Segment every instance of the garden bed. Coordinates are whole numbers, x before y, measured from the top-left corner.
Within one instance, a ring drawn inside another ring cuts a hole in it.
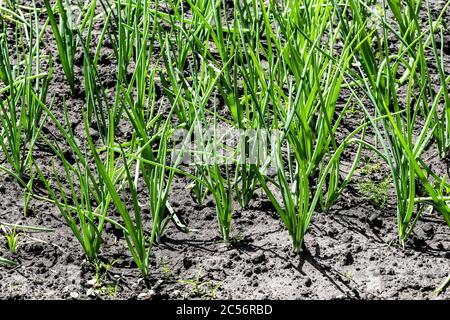
[[[193,181],[187,176],[175,174],[167,200],[179,219],[189,227],[190,232],[181,232],[172,221],[158,243],[154,243],[149,262],[149,276],[144,279],[128,249],[123,230],[111,223],[105,223],[96,269],[86,258],[86,254],[54,203],[38,198],[49,196],[45,185],[37,177],[33,187],[36,197],[31,197],[28,204],[24,202],[25,188],[12,176],[0,170],[0,223],[31,226],[35,229],[6,227],[0,235],[0,256],[14,262],[14,265],[0,264],[0,299],[295,299],[450,299],[450,290],[435,293],[450,273],[450,229],[438,210],[425,210],[404,246],[399,244],[397,217],[397,199],[387,164],[372,151],[363,149],[352,179],[327,213],[315,210],[300,253],[294,252],[290,236],[275,207],[261,187],[257,187],[248,204],[242,207],[233,198],[231,240],[225,244],[219,231],[214,198],[209,193],[200,205],[188,187]],[[71,93],[52,31],[48,24],[41,41],[41,56],[53,56],[53,69],[49,85],[47,103],[58,121],[65,122],[65,105],[71,129],[84,148],[89,148],[82,110],[87,103],[83,53],[78,47],[73,66],[75,89]],[[113,46],[106,35],[96,65],[99,80],[106,89],[108,106],[114,105],[118,69]],[[352,112],[345,108],[348,99],[355,99],[348,90],[342,89],[336,105],[336,115],[343,111],[347,114],[336,134],[336,141],[342,142],[362,121],[364,113],[356,107]],[[34,144],[33,159],[48,180],[52,177],[52,160],[56,163],[56,172],[63,177],[65,168],[58,162],[58,155],[41,139]],[[69,163],[78,161],[54,122],[49,119],[42,128],[43,136],[60,145]],[[431,143],[422,158],[440,178],[448,172],[448,162],[439,156],[438,148]],[[161,79],[156,79],[154,96],[161,108],[158,112],[168,117],[172,102]],[[37,20],[42,26],[48,18],[43,1],[19,1],[21,13],[32,16],[33,8],[38,8]],[[6,19],[8,2],[0,2],[0,12],[6,24],[6,39],[14,60],[16,22]],[[443,32],[442,63],[446,75],[450,74],[450,31],[446,28]],[[128,142],[134,133],[132,124],[124,119],[116,129],[116,141]],[[341,161],[342,178],[351,169],[358,147],[352,146],[343,153]],[[104,19],[93,21],[91,47],[94,51],[102,36]],[[426,58],[430,68],[430,76],[437,91],[441,84],[432,53],[427,51]],[[165,68],[158,55],[164,45],[155,39],[151,67]],[[10,253],[5,235],[14,230],[18,233],[17,252]],[[101,134],[97,124],[87,130],[98,149],[102,147]],[[432,16],[437,19],[446,1],[430,1]],[[144,226],[149,237],[152,227],[149,209],[143,205]],[[233,118],[222,100],[218,114],[232,122]],[[108,214],[111,218],[122,223],[120,212],[112,204]],[[137,193],[142,204],[149,192],[140,184]],[[450,27],[450,6],[443,14],[444,25]],[[368,128],[366,141],[375,141],[375,130]],[[132,209],[132,199],[130,195],[122,197],[126,206]],[[135,61],[128,66],[128,79],[132,78]],[[421,20],[426,27],[427,13],[425,9],[421,12]],[[233,1],[228,1],[229,15],[234,13]],[[8,165],[0,149],[0,164]],[[89,165],[95,166],[94,158],[88,158]],[[401,44],[391,39],[394,48]],[[105,9],[98,3],[98,13]],[[44,63],[43,72],[48,72],[48,66]],[[186,17],[193,14],[186,8]],[[212,56],[219,56],[212,48]],[[189,171],[189,166],[179,168]],[[406,97],[399,103],[406,104]],[[189,78],[189,70],[184,70]]]

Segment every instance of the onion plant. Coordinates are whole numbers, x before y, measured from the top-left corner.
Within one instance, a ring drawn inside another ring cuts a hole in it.
[[[168,209],[168,195],[174,175],[173,170],[168,170],[163,166],[156,166],[152,163],[166,164],[167,159],[168,137],[173,109],[172,107],[167,118],[161,117],[161,109],[156,109],[155,77],[157,68],[151,68],[153,49],[157,29],[156,16],[149,13],[149,3],[145,1],[136,5],[136,11],[142,13],[142,19],[135,19],[133,23],[135,41],[133,49],[136,57],[135,66],[131,79],[122,91],[123,95],[122,106],[134,130],[133,142],[140,151],[136,175],[134,189],[138,187],[138,179],[141,175],[150,196],[150,210],[154,224],[153,229],[156,239],[159,242],[168,223],[174,215],[173,211]],[[153,150],[153,143],[158,143],[157,151]]]
[[[95,46],[95,51],[91,57],[90,49],[93,44],[94,46],[92,34],[93,26],[96,17],[95,12],[97,1],[92,1],[85,17],[81,25],[81,29],[87,28],[87,33],[84,42],[79,33],[78,33],[83,49],[83,64],[85,93],[88,121],[92,127],[94,120],[102,142],[106,144],[108,137],[108,130],[107,93],[98,75],[98,62],[109,25],[110,19],[110,13],[104,17],[104,25],[98,40],[98,42]],[[117,123],[119,119],[113,119]]]
[[[335,13],[332,7],[321,7],[320,1],[304,2],[289,1],[284,3],[285,7],[278,7],[275,2],[271,2],[271,12],[265,12],[266,28],[271,36],[272,48],[280,57],[278,70],[275,70],[284,81],[281,85],[270,90],[270,99],[275,117],[272,125],[274,129],[281,128],[281,132],[274,145],[274,162],[276,170],[276,178],[272,180],[267,176],[260,175],[261,184],[280,215],[292,238],[294,250],[297,252],[301,250],[304,237],[319,200],[318,195],[324,192],[325,185],[319,185],[317,181],[330,179],[329,199],[336,199],[331,193],[337,190],[335,183],[336,176],[340,170],[338,159],[335,152],[338,148],[335,133],[342,118],[335,115],[336,103],[347,67],[350,61],[350,52],[344,49],[338,57],[334,52],[337,33],[333,24]],[[269,14],[274,15],[281,34],[276,34],[268,19]],[[272,182],[277,191],[275,193],[268,187],[268,182]],[[328,39],[324,42],[323,33],[328,33]],[[346,44],[351,40],[347,37],[343,39]],[[285,10],[288,6],[295,9]],[[283,205],[279,204],[280,199]]]
[[[39,197],[41,199],[50,201],[56,205],[62,216],[81,245],[88,261],[96,265],[100,262],[98,256],[102,241],[102,233],[106,221],[113,221],[107,218],[110,206],[111,198],[103,177],[96,178],[99,174],[90,167],[90,160],[93,156],[89,149],[85,150],[79,144],[70,124],[67,108],[64,109],[65,119],[65,125],[60,122],[49,109],[44,106],[44,109],[60,131],[68,145],[71,155],[63,151],[56,141],[51,141],[47,138],[43,137],[47,144],[59,158],[63,173],[58,169],[53,160],[53,179],[47,179],[38,165],[36,170],[48,193],[48,198]],[[114,155],[111,151],[107,152],[106,161],[107,165],[105,170],[110,176],[115,174]]]
[[[69,85],[73,94],[75,88],[74,59],[76,48],[76,33],[75,26],[72,25],[72,18],[71,14],[68,14],[68,6],[64,5],[62,0],[57,0],[56,5],[59,18],[59,24],[58,24],[54,9],[51,5],[49,0],[44,0],[45,7],[47,12],[52,31],[55,39],[59,54],[60,61]]]
[[[264,25],[264,12],[261,8],[262,4],[257,1],[252,1],[242,4],[235,0],[234,7],[234,21],[233,26],[229,23],[217,31],[223,33],[218,39],[223,39],[225,33],[228,44],[228,52],[221,55],[225,58],[233,56],[232,66],[230,70],[231,77],[222,77],[220,92],[232,115],[234,126],[244,132],[240,138],[240,150],[234,183],[237,200],[242,207],[246,207],[252,198],[257,186],[257,172],[262,164],[265,152],[264,147],[267,142],[267,117],[269,109],[270,93],[271,88],[266,84],[271,83],[273,74],[270,70],[265,70],[263,66],[265,62],[274,63],[272,48],[266,49],[261,41],[261,30]],[[220,12],[217,8],[215,23],[219,23]],[[216,41],[216,45],[224,47],[224,39],[221,44]],[[222,10],[226,17],[227,8]]]
[[[258,126],[258,121],[254,121],[247,118],[251,112],[253,99],[260,100],[256,95],[250,96],[245,87],[245,97],[241,94],[238,85],[241,70],[247,75],[251,72],[244,67],[244,58],[240,55],[247,51],[240,49],[239,44],[245,47],[247,38],[243,39],[241,33],[244,29],[243,24],[247,22],[240,21],[240,16],[235,12],[236,21],[233,27],[224,23],[222,18],[227,18],[227,4],[222,1],[187,1],[187,7],[192,11],[192,18],[186,19],[183,15],[183,8],[179,2],[170,3],[174,13],[170,15],[160,15],[160,19],[172,25],[170,34],[164,38],[160,36],[160,43],[164,43],[163,57],[167,76],[161,74],[161,78],[165,91],[173,103],[175,96],[179,96],[175,112],[180,120],[188,127],[192,124],[196,116],[196,104],[201,110],[201,117],[209,116],[220,117],[212,108],[203,108],[204,102],[209,100],[211,95],[209,79],[214,79],[218,74],[217,83],[214,89],[230,112],[232,120],[220,119],[242,131],[242,141],[247,136],[246,131]],[[257,179],[255,174],[257,163],[251,163],[249,146],[249,142],[241,144],[240,161],[236,165],[235,176],[233,184],[238,202],[245,207],[251,199],[257,186]],[[207,194],[204,185],[193,182],[191,186],[196,197],[201,202]],[[195,166],[199,177],[207,175],[202,166]],[[258,61],[254,61],[253,67],[260,68]],[[183,76],[187,71],[191,77]],[[236,2],[236,8],[243,4]],[[187,59],[193,54],[194,60]],[[182,95],[177,95],[182,90]],[[249,30],[245,29],[247,35]]]
[[[125,232],[124,235],[130,252],[138,268],[143,276],[147,277],[149,273],[149,265],[151,252],[156,234],[156,226],[159,217],[153,220],[154,226],[152,229],[150,239],[146,235],[144,225],[142,211],[138,199],[138,192],[131,174],[131,163],[124,156],[123,163],[124,173],[118,176],[125,176],[125,180],[123,184],[130,190],[133,207],[132,212],[128,207],[124,198],[120,195],[121,191],[117,184],[115,170],[111,171],[110,168],[115,168],[114,158],[106,162],[102,160],[92,140],[89,136],[88,123],[85,115],[84,120],[89,147],[95,162],[95,167],[100,178],[104,182],[106,189],[110,195],[111,199],[123,222]],[[114,141],[111,137],[108,147],[109,153],[114,154],[115,148]],[[114,132],[114,129],[109,132]],[[112,111],[110,115],[112,118]]]
[[[20,234],[18,233],[17,232],[16,228],[11,228],[7,226],[1,226],[1,228],[3,235],[7,242],[7,246],[9,251],[12,255],[16,253],[19,241]]]
[[[424,155],[435,144],[442,159],[450,151],[450,75],[446,74],[443,43],[445,38],[444,17],[450,6],[449,0],[434,19],[428,0],[345,0],[233,0],[178,0],[164,1],[104,0],[78,1],[77,15],[69,0],[43,0],[44,9],[26,10],[13,0],[0,7],[0,170],[16,178],[25,193],[25,212],[31,198],[54,204],[80,244],[87,259],[99,271],[104,227],[111,223],[122,231],[129,251],[143,277],[148,279],[153,246],[160,244],[171,222],[184,233],[190,231],[172,208],[170,196],[176,175],[185,177],[190,181],[187,188],[199,204],[209,197],[214,201],[219,234],[225,243],[232,242],[233,206],[248,207],[259,187],[273,205],[290,235],[295,253],[301,251],[306,233],[316,211],[329,212],[350,182],[358,165],[363,149],[376,153],[388,164],[397,202],[397,220],[399,243],[406,244],[424,210],[435,208],[450,227],[450,183],[427,164]],[[84,88],[84,97],[76,96],[80,110],[84,131],[80,136],[72,125],[67,104],[56,107],[48,93],[55,65],[62,69],[74,100],[78,87]],[[116,66],[113,86],[106,88],[102,82],[100,58],[108,41],[112,50],[110,60]],[[355,103],[363,112],[359,124],[344,136],[342,126],[348,111]],[[51,30],[59,59],[58,64],[42,54],[41,48],[46,30]],[[47,169],[34,156],[39,140],[54,154]],[[12,252],[17,246],[16,226],[0,223]],[[75,54],[82,55],[82,78],[76,76]],[[344,152],[352,156],[345,173],[342,166]],[[344,87],[349,94],[347,101],[338,100]],[[48,120],[58,132],[43,130]],[[182,139],[181,149],[174,145],[174,136]],[[15,264],[9,260],[0,258],[0,264]],[[98,131],[100,139],[93,138],[92,128]],[[48,18],[42,23],[40,12],[45,12]],[[428,20],[422,22],[424,4]],[[97,33],[98,20],[104,23]],[[44,189],[35,188],[38,180]],[[188,154],[190,163],[182,163]]]
[[[216,64],[214,57],[210,50],[209,45],[211,37],[210,32],[212,29],[211,25],[214,18],[214,10],[221,2],[203,0],[197,1],[189,1],[185,2],[179,0],[166,3],[174,13],[169,15],[155,11],[155,14],[159,19],[171,25],[170,32],[164,32],[160,29],[158,35],[158,39],[161,46],[162,57],[165,69],[160,72],[160,77],[165,93],[173,105],[175,105],[175,113],[183,126],[189,129],[196,118],[196,114],[195,109],[192,104],[195,103],[197,96],[191,93],[189,88],[194,85],[189,81],[191,76],[194,80],[199,77],[196,73],[203,67],[202,64],[209,63],[213,63],[218,71],[222,69],[226,66]],[[192,17],[186,18],[184,7],[188,8],[191,12]],[[186,71],[190,73],[190,77],[186,77]]]
[[[399,48],[399,52],[394,54],[390,52],[387,37],[389,23],[384,16],[379,18],[382,25],[381,34],[374,28],[367,30],[367,21],[365,15],[361,13],[367,10],[360,2],[351,0],[349,4],[353,18],[353,28],[342,28],[344,36],[352,35],[352,31],[359,30],[355,37],[359,40],[352,47],[361,66],[361,76],[358,82],[375,108],[375,115],[371,115],[366,107],[365,114],[370,120],[377,116],[384,116],[381,129],[373,124],[378,139],[382,146],[386,160],[390,168],[397,197],[397,221],[400,244],[404,244],[413,230],[424,207],[421,202],[415,211],[416,199],[422,197],[416,184],[420,183],[428,196],[427,202],[442,214],[446,222],[450,227],[450,210],[441,193],[429,180],[430,170],[421,158],[425,149],[429,144],[436,126],[433,121],[441,95],[445,90],[441,89],[433,101],[430,109],[421,126],[419,135],[415,137],[414,132],[418,124],[418,112],[427,101],[426,96],[428,84],[421,75],[420,63],[424,58],[420,55],[407,57],[411,54],[408,48]],[[405,78],[407,82],[407,97],[403,105],[399,101],[399,89]],[[400,66],[407,70],[403,79],[396,79]],[[374,50],[369,44],[372,39],[378,43],[378,50]],[[348,23],[347,17],[341,12],[340,17],[342,23]],[[438,179],[437,183],[441,184],[443,179],[433,176]]]
[[[442,293],[449,287],[450,283],[450,274],[437,289],[436,289],[434,293],[436,296]]]
[[[64,160],[64,155],[55,148],[55,152],[59,155],[66,173],[65,177],[69,186],[67,193],[60,176],[54,174],[59,194],[55,192],[50,184],[39,170],[40,177],[44,182],[52,201],[56,204],[85,251],[87,257],[93,264],[98,264],[98,253],[102,240],[102,232],[105,222],[112,223],[124,231],[124,236],[133,259],[144,277],[148,277],[150,256],[152,246],[155,240],[158,223],[158,216],[154,218],[151,238],[146,236],[142,211],[139,203],[136,182],[139,175],[139,167],[134,180],[131,173],[131,164],[143,150],[141,149],[130,159],[126,157],[121,145],[115,145],[113,121],[110,122],[108,134],[108,143],[104,149],[106,157],[101,154],[90,137],[89,123],[85,112],[83,112],[84,125],[88,144],[86,151],[77,146],[73,133],[58,122],[50,110],[46,110],[69,143],[77,160],[74,166]],[[120,216],[122,221],[118,222],[107,216],[111,205],[115,207]],[[126,204],[127,200],[121,194],[126,189],[130,190],[133,207],[131,211]],[[161,190],[151,190],[153,199],[159,199]],[[122,165],[116,158],[114,154],[119,151],[122,155]],[[88,159],[94,158],[94,164],[92,170]],[[110,109],[110,120],[114,115]],[[163,174],[160,179],[166,179]],[[157,186],[158,181],[153,181]],[[131,143],[132,148],[135,143]]]
[[[450,9],[450,2],[446,3],[438,17],[433,21],[430,9],[430,4],[428,0],[426,2],[428,18],[428,25],[430,29],[430,34],[427,40],[431,40],[432,50],[439,76],[440,84],[440,88],[438,94],[434,96],[434,99],[441,99],[442,95],[444,99],[444,109],[442,113],[440,121],[439,120],[435,121],[436,125],[435,135],[441,158],[445,157],[450,149],[450,93],[449,95],[448,85],[450,81],[450,75],[446,75],[445,71],[442,45],[439,53],[434,34],[439,32],[441,43],[444,43],[443,30],[444,29],[443,22],[443,14]],[[428,90],[432,93],[434,91]]]
[[[1,257],[0,258],[0,264],[9,265],[13,266],[17,264],[13,261],[12,260]]]
[[[46,103],[49,83],[52,76],[52,62],[51,57],[46,58],[42,55],[40,46],[35,44],[41,41],[43,33],[36,12],[30,15],[30,23],[20,23],[16,21],[14,32],[15,47],[14,51],[10,50],[6,37],[6,27],[4,21],[0,22],[1,33],[0,38],[0,92],[4,97],[0,102],[0,154],[4,161],[0,166],[0,170],[15,177],[19,183],[27,188],[24,193],[24,214],[27,215],[30,193],[26,191],[32,188],[34,175],[32,167],[34,147],[39,137],[42,128],[46,120],[41,107],[41,102]],[[12,64],[13,56],[18,63]],[[48,66],[43,67],[46,61]]]
[[[169,155],[168,151],[169,147],[168,143],[169,137],[169,121],[165,121],[159,132],[155,133],[153,137],[149,138],[144,146],[140,144],[137,136],[132,139],[131,147],[139,149],[130,155],[132,159],[136,159],[136,169],[133,188],[137,190],[141,176],[149,195],[149,203],[150,211],[153,222],[153,231],[155,235],[154,241],[160,242],[166,228],[172,220],[182,231],[188,231],[187,227],[180,221],[171,207],[169,201],[169,194],[175,174],[173,169],[177,167],[180,159],[172,159],[171,165],[167,164]],[[145,150],[154,143],[158,143],[157,153],[150,159],[146,157]]]
[[[201,184],[206,186],[207,190],[212,196],[215,204],[216,214],[220,234],[223,240],[227,245],[230,241],[230,237],[233,207],[232,179],[229,170],[229,166],[234,162],[229,159],[228,154],[224,154],[223,149],[226,145],[226,132],[216,127],[216,122],[206,127],[208,129],[198,133],[197,141],[198,145],[198,153],[194,155],[194,162],[196,166],[204,168],[205,173],[201,178]]]
[[[435,34],[440,31],[441,39],[443,30],[442,22],[443,16],[450,5],[449,1],[445,4],[437,18],[433,19],[431,15],[429,1],[416,0],[412,0],[404,2],[393,0],[386,1],[394,16],[399,29],[398,38],[402,47],[409,52],[410,59],[417,58],[418,62],[417,71],[414,75],[420,83],[428,85],[420,108],[422,112],[422,116],[426,118],[431,112],[433,115],[432,122],[432,126],[436,126],[434,134],[441,157],[445,157],[449,147],[449,134],[450,98],[447,86],[447,82],[444,70],[442,55],[442,47],[440,56],[436,43]],[[440,116],[438,112],[430,110],[429,102],[427,98],[429,95],[432,99],[436,99],[436,94],[433,89],[427,60],[425,56],[425,51],[430,45],[434,56],[442,91],[438,96],[444,100],[444,110]],[[424,4],[427,10],[428,20],[429,34],[426,38],[420,23],[419,13],[422,11]],[[384,26],[391,32],[395,32],[392,24],[385,21]],[[409,70],[401,79],[406,80]],[[426,41],[417,41],[422,38]]]
[[[52,74],[52,63],[49,57],[49,68],[46,72],[42,71],[42,59],[39,49],[33,51],[33,44],[35,40],[39,41],[39,29],[29,33],[28,41],[16,34],[17,45],[15,54],[18,60],[22,62],[23,67],[13,66],[11,62],[11,58],[6,39],[6,30],[3,24],[0,36],[0,78],[3,83],[0,92],[7,98],[0,100],[0,122],[2,126],[0,130],[0,149],[15,175],[22,179],[29,168],[35,143],[46,118],[42,116],[41,101],[46,101],[48,85]],[[19,51],[19,48],[25,48],[28,44],[29,51]],[[16,32],[21,32],[19,28]]]
[[[230,175],[228,173],[228,166],[225,167],[225,179],[223,176],[219,165],[216,163],[212,165],[207,165],[207,172],[208,170],[207,178],[209,188],[215,201],[216,213],[220,233],[225,244],[230,242],[230,237],[231,225],[233,209],[231,179]]]

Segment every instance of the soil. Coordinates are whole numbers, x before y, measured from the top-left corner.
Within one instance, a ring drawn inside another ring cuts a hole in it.
[[[105,267],[97,273],[86,261],[80,246],[54,205],[33,199],[25,217],[23,207],[23,191],[19,184],[10,177],[0,173],[0,222],[16,223],[51,228],[53,232],[24,232],[20,234],[18,250],[14,255],[8,253],[5,239],[0,236],[0,252],[3,257],[10,258],[19,264],[11,267],[0,265],[0,299],[181,299],[185,298],[264,299],[450,299],[450,289],[438,296],[433,294],[450,272],[450,230],[436,211],[428,212],[421,217],[413,236],[404,248],[398,246],[395,197],[391,189],[384,205],[373,203],[359,193],[357,185],[362,176],[359,171],[347,190],[327,214],[319,213],[314,216],[302,253],[294,254],[289,236],[269,201],[259,191],[246,209],[235,209],[233,220],[233,243],[225,246],[219,239],[214,204],[210,198],[202,205],[197,205],[186,188],[188,181],[180,177],[175,181],[169,202],[193,231],[187,234],[170,226],[160,244],[154,247],[149,281],[143,281],[128,252],[124,238],[113,226],[107,225],[101,255]],[[83,126],[81,122],[81,106],[85,103],[83,89],[78,87],[78,94],[71,96],[57,59],[57,50],[51,34],[46,33],[43,50],[55,58],[54,75],[49,91],[55,98],[53,108],[58,116],[62,118],[62,104],[66,100],[73,129],[83,139]],[[112,50],[106,45],[100,60],[100,76],[104,85],[113,87],[116,69],[115,61],[111,60]],[[51,172],[50,162],[55,156],[42,145],[36,145],[35,156],[45,172]],[[82,82],[82,58],[75,66],[78,81]],[[445,164],[439,161],[436,154],[431,154],[433,165],[445,169]],[[437,12],[443,3],[439,1],[433,3],[433,13]],[[45,128],[50,133],[56,133],[57,129],[51,123]],[[125,138],[129,128],[125,124],[119,130]],[[102,26],[99,21],[93,36],[98,37]],[[350,130],[358,121],[349,119],[347,124]],[[450,62],[450,51],[446,50],[445,60]],[[376,175],[383,176],[387,168],[382,168]],[[450,26],[450,12],[444,17]],[[36,1],[38,7],[43,7],[42,1]],[[101,278],[100,285],[95,281],[96,276]],[[28,5],[32,1],[21,1]]]

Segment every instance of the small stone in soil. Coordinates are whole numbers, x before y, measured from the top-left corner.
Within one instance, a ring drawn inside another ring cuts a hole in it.
[[[422,226],[422,229],[426,236],[428,237],[432,237],[434,234],[434,229],[432,225],[427,224],[427,225]]]
[[[150,291],[140,293],[138,296],[138,299],[143,300],[147,300],[153,298],[155,295],[155,291],[153,290],[148,290]]]
[[[252,260],[253,263],[258,264],[264,262],[266,259],[266,257],[264,253],[265,252],[259,251],[253,255],[251,260]]]
[[[193,264],[191,259],[188,257],[184,257],[183,260],[183,267],[184,265],[185,269],[189,269],[192,265]]]
[[[93,278],[89,280],[85,283],[88,285],[94,286],[97,282],[97,279],[95,278]]]
[[[64,158],[70,163],[68,164],[73,164],[75,163],[75,159],[74,159],[72,150],[70,149],[66,149],[63,153]]]
[[[91,134],[90,132],[91,138],[94,140],[92,141],[97,141],[99,138],[99,132],[93,129],[91,129]]]
[[[336,228],[332,227],[327,230],[327,234],[328,236],[333,238],[339,234],[339,232]]]
[[[426,245],[426,241],[424,239],[417,237],[413,237],[413,242],[416,247],[422,247]]]
[[[330,270],[331,268],[330,264],[327,262],[323,262],[321,266],[323,270]]]
[[[223,267],[227,268],[231,268],[233,265],[233,264],[232,260],[227,260],[223,263]]]
[[[213,220],[213,216],[211,212],[209,211],[207,212],[206,212],[204,217],[206,221],[207,220],[209,221],[212,220]]]
[[[373,214],[369,216],[368,221],[369,225],[373,226],[371,227],[381,228],[383,226],[383,222],[382,221],[377,214]]]
[[[93,288],[89,288],[86,293],[87,295],[87,296],[91,297],[95,297],[96,295],[95,290]]]
[[[350,245],[352,244],[348,242],[351,242],[353,240],[353,236],[351,234],[347,233],[345,233],[342,238],[342,241],[345,243],[349,243]]]
[[[351,252],[347,252],[344,257],[343,261],[343,265],[346,266],[353,264],[354,260],[353,256],[352,256]]]
[[[74,299],[78,299],[79,297],[79,293],[74,291],[72,292],[70,292],[70,297]]]
[[[173,201],[171,204],[173,208],[178,208],[180,205],[181,204],[177,201]]]
[[[311,278],[307,277],[304,281],[304,285],[307,287],[310,287],[312,285],[312,281]]]

